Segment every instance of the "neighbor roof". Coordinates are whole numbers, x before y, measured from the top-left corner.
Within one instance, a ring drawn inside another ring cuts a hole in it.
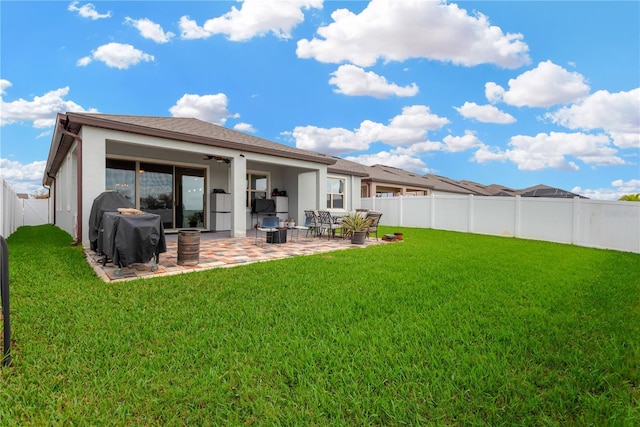
[[[579,195],[565,190],[544,185],[545,184],[540,184],[535,186],[520,190],[518,193],[523,197],[541,197],[564,198],[572,198],[576,197],[585,198],[585,197]]]
[[[378,182],[412,187],[422,189],[432,189],[433,187],[424,176],[409,171],[386,165],[377,164],[372,166],[367,167],[369,177],[366,180]]]
[[[440,191],[453,193],[466,194],[474,194],[474,192],[459,183],[459,182],[446,177],[441,176],[432,174],[423,175],[432,186],[434,191]]]
[[[335,173],[352,175],[357,176],[365,177],[369,175],[368,167],[364,165],[337,157],[333,157],[336,161],[335,163],[327,167],[327,171],[330,173]]]

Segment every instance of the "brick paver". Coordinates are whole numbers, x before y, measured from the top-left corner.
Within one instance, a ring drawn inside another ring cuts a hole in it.
[[[178,265],[178,244],[176,239],[167,238],[167,252],[160,254],[159,263],[156,267],[153,259],[148,263],[133,264],[127,267],[119,268],[110,262],[102,265],[103,256],[87,248],[85,250],[89,262],[98,276],[106,282],[118,280],[127,280],[164,275],[179,274],[215,268],[229,267],[251,263],[346,249],[363,248],[372,245],[388,243],[381,239],[369,238],[364,245],[354,245],[349,241],[338,237],[328,240],[325,234],[322,238],[301,236],[297,239],[280,244],[267,244],[264,237],[258,240],[254,237],[236,238],[211,238],[204,232],[201,236],[198,264],[194,265]]]

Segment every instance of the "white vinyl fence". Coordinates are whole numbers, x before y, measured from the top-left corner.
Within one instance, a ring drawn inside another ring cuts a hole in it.
[[[14,232],[18,227],[28,225],[38,225],[50,223],[49,214],[49,199],[22,199],[18,198],[17,194],[9,184],[0,177],[0,225],[1,223],[0,235],[6,238]]]
[[[381,225],[437,229],[540,240],[630,252],[640,253],[640,202],[605,201],[575,198],[571,199],[517,197],[494,197],[463,195],[432,195],[428,196],[402,197],[362,198],[362,208],[374,209],[382,212]]]

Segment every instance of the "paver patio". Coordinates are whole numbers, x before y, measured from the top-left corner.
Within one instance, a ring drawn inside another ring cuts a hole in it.
[[[285,243],[279,244],[267,244],[263,235],[256,239],[254,230],[247,230],[247,237],[241,238],[230,238],[228,233],[201,232],[198,265],[178,265],[178,234],[166,234],[167,251],[160,254],[158,266],[155,270],[154,262],[133,264],[128,267],[119,268],[111,262],[102,265],[103,255],[87,248],[85,250],[88,261],[98,276],[106,282],[163,276],[161,275],[179,274],[216,268],[229,267],[251,263],[280,259],[296,256],[314,254],[347,249],[365,248],[372,245],[389,243],[381,239],[377,240],[373,236],[365,240],[365,245],[354,245],[350,241],[339,237],[328,239],[326,235],[319,237],[306,236],[304,231],[298,236],[294,236],[290,233]]]

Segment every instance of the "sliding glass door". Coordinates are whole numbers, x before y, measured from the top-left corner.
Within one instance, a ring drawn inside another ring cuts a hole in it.
[[[205,169],[180,167],[146,162],[107,159],[106,170],[106,190],[119,191],[129,199],[142,211],[161,215],[164,229],[201,228],[205,227],[206,221],[205,211],[206,203],[205,198],[206,192]]]
[[[176,211],[176,220],[177,228],[196,227],[204,227],[205,221],[205,178],[203,169],[196,169],[175,167],[176,181],[177,198]]]
[[[142,211],[160,215],[162,219],[163,227],[167,229],[175,228],[173,220],[174,213],[173,182],[173,167],[169,165],[164,165],[141,162],[139,168],[140,208]]]

